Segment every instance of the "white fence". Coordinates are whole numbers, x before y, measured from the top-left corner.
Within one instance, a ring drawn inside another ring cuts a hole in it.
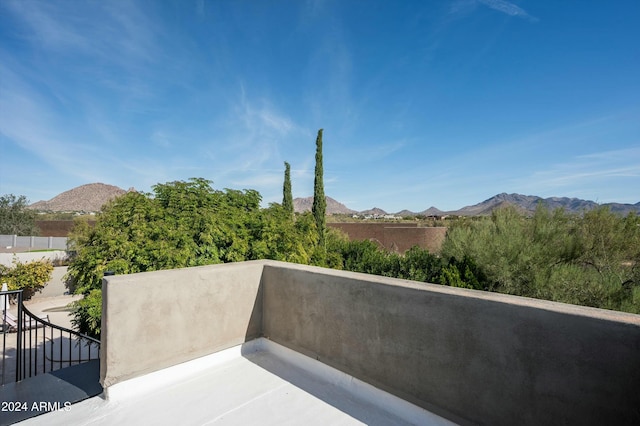
[[[46,237],[28,236],[6,235],[0,235],[0,247],[7,248],[18,248],[41,249],[50,249],[67,250],[67,237]]]

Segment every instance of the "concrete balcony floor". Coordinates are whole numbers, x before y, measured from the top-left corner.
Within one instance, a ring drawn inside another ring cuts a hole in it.
[[[256,339],[241,346],[237,346],[211,355],[119,383],[108,389],[108,398],[95,397],[73,405],[66,411],[51,412],[25,421],[25,425],[118,425],[161,424],[199,425],[225,424],[234,425],[352,425],[357,424],[380,425],[451,425],[449,421],[303,355],[265,339]]]

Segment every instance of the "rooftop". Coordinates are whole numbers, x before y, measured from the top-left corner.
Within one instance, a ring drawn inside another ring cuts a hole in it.
[[[165,369],[113,386],[109,391],[109,399],[95,397],[74,405],[67,411],[61,411],[34,418],[23,423],[37,425],[166,424],[199,425],[207,424],[260,425],[302,424],[309,425],[354,425],[358,424],[379,425],[448,425],[452,423],[429,412],[291,350],[262,338],[202,358]]]
[[[590,308],[272,261],[247,262],[107,277],[103,283],[103,310],[100,381],[105,393],[62,410],[27,420],[24,424],[138,424],[142,423],[217,424],[495,424],[638,424],[640,410],[640,316]]]

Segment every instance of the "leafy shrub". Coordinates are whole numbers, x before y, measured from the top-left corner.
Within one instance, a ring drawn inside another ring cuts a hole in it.
[[[79,332],[98,339],[100,338],[102,303],[101,290],[91,290],[84,298],[71,303],[72,313],[73,317],[71,321],[73,325]]]
[[[485,275],[472,258],[465,256],[460,261],[453,257],[449,261],[447,265],[442,268],[441,273],[436,282],[448,286],[466,288],[478,290],[487,290],[487,281]]]
[[[36,291],[41,291],[44,287],[51,279],[53,268],[53,264],[47,260],[38,260],[21,264],[15,257],[13,260],[13,266],[9,267],[4,265],[0,265],[0,282],[6,282],[9,290],[24,290],[23,297],[25,300],[30,298]]]
[[[350,241],[345,238],[332,237],[333,233],[329,233],[327,244],[328,252],[335,258],[333,268],[365,273],[432,283],[438,282],[442,265],[441,259],[427,250],[416,246],[402,254],[388,252],[380,248],[376,243],[367,240],[361,241]]]

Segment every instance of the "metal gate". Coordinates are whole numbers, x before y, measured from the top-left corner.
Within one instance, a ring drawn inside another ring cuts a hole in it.
[[[50,323],[47,317],[39,317],[28,310],[23,304],[22,289],[12,291],[0,291],[0,311],[2,351],[0,359],[0,385],[20,381],[26,378],[46,373],[99,358],[100,346],[100,341],[72,330]],[[15,309],[11,308],[15,302]]]

